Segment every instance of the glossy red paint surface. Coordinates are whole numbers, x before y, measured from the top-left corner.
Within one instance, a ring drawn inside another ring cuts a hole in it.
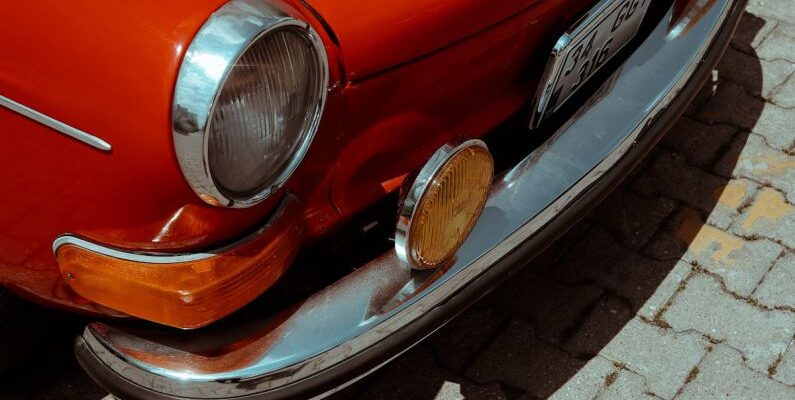
[[[307,0],[331,25],[343,44],[344,50],[343,56],[350,79],[357,80],[388,68],[408,62],[422,56],[447,47],[497,24],[536,4],[542,0],[506,0],[494,1],[472,0],[405,0],[397,2],[388,2],[368,0]]]
[[[114,148],[109,154],[98,151],[6,109],[0,108],[0,173],[5,191],[0,209],[0,283],[40,301],[89,312],[112,313],[76,297],[61,280],[51,246],[55,237],[70,232],[118,248],[180,252],[219,246],[264,223],[278,200],[279,195],[250,210],[230,210],[206,206],[184,182],[172,149],[170,113],[173,87],[182,57],[196,31],[223,0],[56,1],[34,0],[4,4],[0,19],[0,94],[110,142]],[[436,147],[456,136],[478,137],[519,109],[527,100],[549,52],[549,38],[566,26],[591,0],[548,1],[534,0],[471,0],[451,1],[413,0],[387,4],[373,0],[312,0],[308,2],[334,31],[330,34],[300,2],[293,2],[324,37],[332,66],[332,88],[321,128],[309,154],[286,188],[304,202],[303,220],[310,238],[319,236],[397,186],[383,184],[418,168]]]
[[[344,150],[339,159],[332,192],[335,203],[344,213],[353,212],[383,195],[381,183],[405,174],[407,165],[413,168],[424,163],[436,149],[454,137],[479,137],[519,110],[528,100],[545,65],[551,45],[545,42],[550,31],[560,31],[572,14],[588,1],[547,1],[541,2],[475,35],[446,48],[421,57],[414,62],[380,75],[351,83],[345,93],[346,109],[345,132],[357,132],[345,137]],[[479,19],[475,9],[464,19],[454,13],[435,22],[435,26],[451,26],[453,22],[465,24]],[[372,48],[369,53],[374,58],[391,57],[389,43]],[[343,51],[348,58],[346,43],[343,38]],[[486,10],[489,2],[483,1],[480,8]],[[401,26],[409,31],[419,27]]]

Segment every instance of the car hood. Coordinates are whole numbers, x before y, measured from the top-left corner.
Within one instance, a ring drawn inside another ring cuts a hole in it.
[[[408,0],[394,1],[354,0],[305,0],[327,23],[338,39],[349,80],[359,80],[388,69],[424,57],[489,28],[544,0]]]

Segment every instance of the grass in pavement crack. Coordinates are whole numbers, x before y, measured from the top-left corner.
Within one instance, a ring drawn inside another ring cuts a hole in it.
[[[769,366],[767,370],[768,374],[771,378],[776,374],[779,366],[783,360],[784,353],[783,352],[778,355],[778,356],[776,360]]]
[[[736,300],[746,303],[764,311],[776,311],[795,312],[795,307],[782,305],[774,306],[769,306],[761,303],[756,299],[744,296],[730,290],[727,285],[724,279],[719,275],[706,269],[702,266],[696,263],[693,263],[693,270],[698,273],[708,276],[715,280],[720,286],[722,291]]]
[[[698,366],[695,366],[690,372],[687,377],[685,381],[685,385],[689,384],[691,382],[697,377],[700,372]]]

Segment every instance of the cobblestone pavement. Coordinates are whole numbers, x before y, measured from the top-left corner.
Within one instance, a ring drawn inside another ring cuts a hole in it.
[[[630,179],[585,220],[524,270],[452,323],[374,375],[336,395],[335,399],[513,399],[674,398],[795,399],[795,8],[790,0],[752,0],[737,35],[718,68],[717,79],[708,86],[634,177]],[[0,399],[98,399],[104,394],[75,366],[69,344],[82,322],[69,320],[52,329],[70,332],[44,348],[0,381]]]

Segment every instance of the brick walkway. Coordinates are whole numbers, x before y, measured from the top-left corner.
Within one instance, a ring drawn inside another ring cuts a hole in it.
[[[513,399],[674,398],[795,399],[795,196],[795,7],[790,0],[751,1],[736,37],[717,70],[716,76],[639,172],[582,223],[523,272],[437,334],[373,376],[338,395],[338,399]]]

